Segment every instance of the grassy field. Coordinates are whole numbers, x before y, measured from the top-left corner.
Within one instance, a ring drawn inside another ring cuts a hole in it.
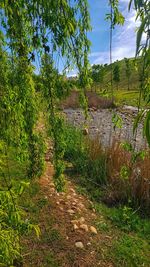
[[[115,91],[114,93],[115,101],[117,105],[125,105],[134,106],[138,106],[139,98],[139,91],[132,91],[118,90],[120,91]],[[142,103],[143,105],[143,102]]]
[[[140,99],[140,103],[140,107],[146,107],[146,104],[142,97],[141,98],[140,97],[140,93],[141,92],[133,90],[135,91],[122,90],[121,89],[117,90],[114,90],[113,93],[114,102],[116,106],[121,106],[125,105],[137,107],[139,104],[139,97]],[[108,91],[107,93],[104,89],[104,91],[100,91],[99,87],[98,89],[97,87],[97,94],[101,97],[103,96],[109,99],[112,97],[112,92]]]

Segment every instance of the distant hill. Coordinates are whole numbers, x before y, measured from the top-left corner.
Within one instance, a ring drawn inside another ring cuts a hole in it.
[[[94,68],[94,73],[96,70],[96,76],[92,75],[94,76],[92,77],[97,79],[93,79],[93,89],[110,89],[111,73],[111,67],[113,71],[116,65],[120,66],[119,67],[120,73],[120,80],[118,83],[118,88],[119,90],[123,89],[124,90],[128,90],[128,79],[126,73],[126,66],[125,59],[118,61],[112,63],[112,67],[110,64],[100,65],[93,65],[92,68],[92,73]],[[140,58],[135,61],[135,59],[130,57],[129,62],[131,70],[131,75],[129,81],[130,86],[130,90],[134,91],[139,89],[141,72],[142,72],[142,61]],[[113,80],[113,88],[116,89],[117,89],[117,85]],[[101,66],[104,69],[102,70],[101,71]],[[100,69],[99,71],[97,70]]]

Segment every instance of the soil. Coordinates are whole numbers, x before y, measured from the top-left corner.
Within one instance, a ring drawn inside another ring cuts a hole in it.
[[[112,99],[109,99],[105,97],[101,97],[95,92],[88,92],[90,91],[86,92],[86,96],[88,101],[88,107],[91,108],[93,107],[98,108],[113,108],[115,107],[114,102]],[[70,95],[61,103],[61,108],[71,108],[75,109],[80,107],[81,106],[79,102],[79,92],[77,91],[72,91]]]

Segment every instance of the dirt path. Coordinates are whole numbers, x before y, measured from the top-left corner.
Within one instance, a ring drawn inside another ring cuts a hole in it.
[[[114,265],[106,260],[105,259],[103,253],[103,244],[109,242],[107,234],[105,237],[103,233],[98,232],[94,224],[97,217],[89,199],[79,194],[75,190],[75,185],[67,179],[65,192],[59,193],[56,192],[52,178],[54,171],[50,161],[46,161],[46,169],[44,174],[39,181],[40,188],[38,193],[33,200],[36,206],[37,210],[36,218],[41,230],[41,236],[39,240],[35,239],[34,237],[26,240],[27,251],[31,251],[25,258],[25,267],[29,266],[38,267],[48,266],[51,267],[94,267],[98,266],[105,267],[113,267]]]

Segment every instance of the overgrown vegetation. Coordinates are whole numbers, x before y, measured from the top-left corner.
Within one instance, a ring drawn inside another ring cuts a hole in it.
[[[94,183],[97,188],[95,195],[99,197],[99,186],[103,187],[102,200],[111,191],[113,202],[124,204],[130,201],[132,208],[146,209],[142,212],[148,212],[150,203],[149,194],[149,155],[138,154],[131,148],[125,152],[120,148],[113,147],[108,151],[103,151],[98,139],[92,141],[84,138],[79,131],[64,125],[64,120],[59,109],[61,100],[68,94],[68,86],[65,75],[65,70],[74,66],[78,69],[79,75],[78,83],[79,95],[79,101],[84,110],[86,120],[88,111],[86,88],[90,87],[91,79],[89,72],[88,52],[90,47],[90,43],[87,37],[87,32],[91,29],[87,1],[83,0],[71,1],[49,1],[45,0],[29,1],[24,0],[12,1],[1,0],[0,5],[0,20],[1,24],[0,35],[0,114],[1,125],[0,140],[0,219],[0,265],[5,266],[15,266],[22,265],[21,236],[29,234],[34,230],[39,237],[40,230],[36,223],[33,223],[21,202],[25,189],[30,190],[30,181],[40,176],[44,171],[45,141],[44,137],[38,130],[38,121],[40,114],[39,94],[45,106],[42,110],[48,119],[48,135],[52,140],[54,150],[53,159],[55,170],[54,178],[57,191],[61,191],[64,187],[64,175],[65,165],[63,159],[69,160],[73,164],[75,171],[83,177],[84,182],[88,180],[89,185]],[[141,88],[140,93],[147,105],[149,104],[149,80],[148,76],[149,54],[149,20],[148,16],[149,6],[145,0],[143,5],[140,0],[135,0],[134,3],[138,16],[142,21],[137,34],[137,54],[141,56],[143,64],[140,84]],[[111,12],[107,17],[111,23],[110,29],[111,33],[116,24],[123,24],[124,19],[118,8],[118,0],[109,1]],[[142,111],[135,124],[136,126],[141,118],[145,116],[144,132],[150,144],[150,131],[149,127],[150,111],[146,114]],[[61,241],[61,236],[57,230],[51,229],[47,242]],[[59,75],[59,63],[57,57],[65,59],[63,74]],[[142,55],[140,55],[142,34],[147,31],[146,43],[142,48]],[[60,265],[51,254],[47,259],[47,264]],[[37,62],[40,66],[39,77],[35,76],[35,66]],[[117,69],[114,73],[114,80],[119,83],[120,78]],[[40,200],[38,208],[42,208],[46,204],[46,200]],[[97,80],[103,84],[104,68],[100,68],[102,78]],[[30,205],[30,199],[27,209],[36,211],[37,207]],[[137,258],[137,264],[144,264],[146,260]],[[120,242],[128,244],[128,240],[122,240],[116,245],[121,247]],[[124,213],[130,217],[130,206]],[[128,69],[126,73],[129,82],[129,65],[125,64]],[[137,253],[142,246],[134,246]],[[124,162],[120,161],[122,154]],[[138,104],[140,108],[141,97]],[[117,252],[116,258],[120,260]],[[23,171],[19,170],[23,165]],[[132,226],[132,220],[128,223]],[[125,260],[122,256],[121,261]],[[125,222],[128,222],[128,217]]]

